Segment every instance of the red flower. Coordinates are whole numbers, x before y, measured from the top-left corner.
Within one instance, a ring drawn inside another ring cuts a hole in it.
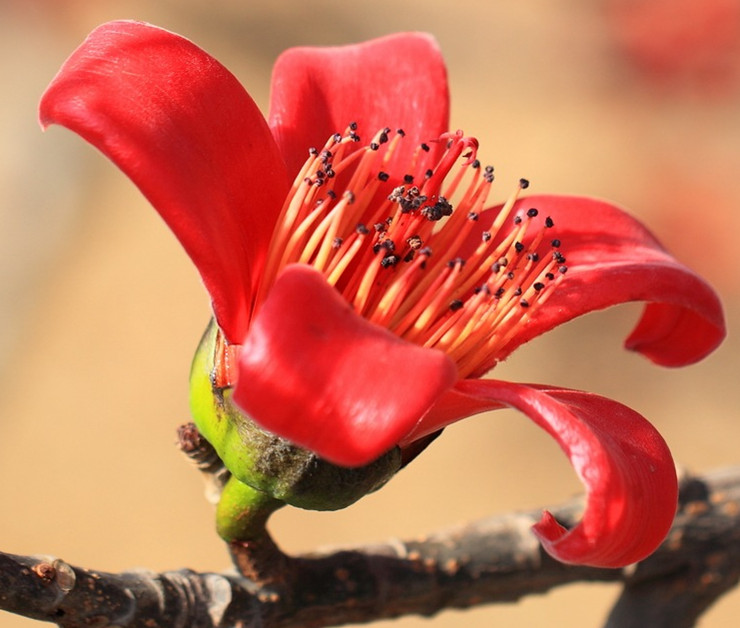
[[[605,0],[608,31],[619,51],[652,83],[677,87],[696,87],[701,95],[721,95],[737,85],[739,72],[738,57],[740,50],[740,1],[736,0],[654,0],[647,2],[640,0]]]
[[[402,34],[342,48],[288,50],[275,65],[268,121],[234,77],[209,55],[179,36],[138,22],[113,22],[94,31],[63,67],[42,98],[41,122],[66,125],[102,150],[136,183],[173,230],[202,274],[221,333],[218,382],[235,386],[234,399],[258,424],[342,466],[364,465],[397,444],[411,452],[418,440],[467,415],[507,406],[519,409],[556,438],[589,491],[583,522],[567,532],[547,512],[535,530],[548,552],[561,561],[615,567],[644,558],[663,540],[675,512],[677,488],[673,463],[665,442],[644,418],[618,403],[581,391],[479,379],[519,345],[580,314],[635,299],[649,302],[627,345],[659,364],[679,367],[711,353],[725,335],[719,299],[704,281],[671,257],[641,224],[611,204],[591,199],[547,196],[519,198],[524,179],[504,205],[487,204],[494,173],[476,160],[477,141],[448,131],[448,96],[445,65],[431,36]]]

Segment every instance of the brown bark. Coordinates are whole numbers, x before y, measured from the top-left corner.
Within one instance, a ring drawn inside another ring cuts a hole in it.
[[[237,575],[205,573],[182,570],[158,574],[147,572],[101,573],[67,565],[62,561],[0,554],[0,609],[56,623],[66,628],[113,625],[129,628],[183,627],[224,628],[228,626],[282,628],[315,627],[385,619],[408,614],[432,615],[443,609],[467,607],[514,600],[575,581],[607,581],[623,583],[623,593],[607,621],[607,628],[628,628],[639,626],[682,628],[692,626],[704,610],[739,581],[740,573],[740,467],[697,477],[687,477],[682,483],[680,510],[670,535],[656,553],[633,569],[605,570],[561,565],[544,554],[528,530],[540,512],[504,515],[441,531],[421,539],[406,541],[392,540],[382,544],[296,557],[282,557],[280,578],[267,578],[262,584]],[[576,518],[579,504],[575,502],[551,510],[566,524]]]

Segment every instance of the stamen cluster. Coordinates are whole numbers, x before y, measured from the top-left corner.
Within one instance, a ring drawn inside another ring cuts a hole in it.
[[[352,146],[361,141],[354,123],[343,133],[332,136],[321,150],[313,149],[286,199],[273,238],[256,309],[284,265],[297,262],[312,265],[338,290],[360,315],[409,341],[427,347],[441,349],[456,362],[461,377],[479,375],[492,368],[516,332],[518,324],[545,301],[558,277],[568,271],[560,240],[549,235],[554,226],[552,218],[541,216],[537,208],[512,211],[520,193],[529,183],[523,178],[499,212],[484,210],[495,175],[491,166],[482,167],[476,156],[478,141],[459,132],[445,134],[435,141],[446,143],[442,156],[433,163],[429,144],[419,144],[408,164],[397,165],[398,146],[406,139],[403,130],[382,129],[363,147]]]

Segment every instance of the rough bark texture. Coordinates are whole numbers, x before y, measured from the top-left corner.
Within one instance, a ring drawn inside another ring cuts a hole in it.
[[[678,628],[693,626],[703,611],[738,582],[740,575],[740,467],[683,480],[679,514],[668,538],[655,554],[632,569],[610,570],[564,566],[545,555],[528,530],[540,512],[504,515],[444,530],[421,539],[409,541],[392,540],[382,544],[297,557],[284,557],[274,545],[258,551],[256,561],[279,559],[280,575],[259,583],[235,574],[196,573],[187,569],[159,574],[139,571],[109,574],[74,567],[58,560],[0,554],[0,608],[69,628],[112,625],[128,628],[318,627],[379,620],[408,614],[433,615],[440,610],[511,601],[575,581],[622,581],[623,592],[605,624],[609,628],[653,627]],[[551,509],[566,524],[578,516],[579,502]],[[231,547],[236,561],[253,559],[245,548]]]

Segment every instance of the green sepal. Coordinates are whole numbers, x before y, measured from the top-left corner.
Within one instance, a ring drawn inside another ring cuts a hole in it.
[[[297,507],[313,510],[334,510],[346,507],[385,484],[401,468],[401,453],[399,448],[394,448],[370,464],[362,467],[346,468],[331,464],[305,449],[295,446],[288,441],[263,430],[233,404],[231,388],[220,388],[214,385],[214,361],[218,327],[212,319],[203,337],[194,357],[190,380],[190,396],[193,419],[203,437],[210,442],[229,471],[241,482],[273,498]]]

